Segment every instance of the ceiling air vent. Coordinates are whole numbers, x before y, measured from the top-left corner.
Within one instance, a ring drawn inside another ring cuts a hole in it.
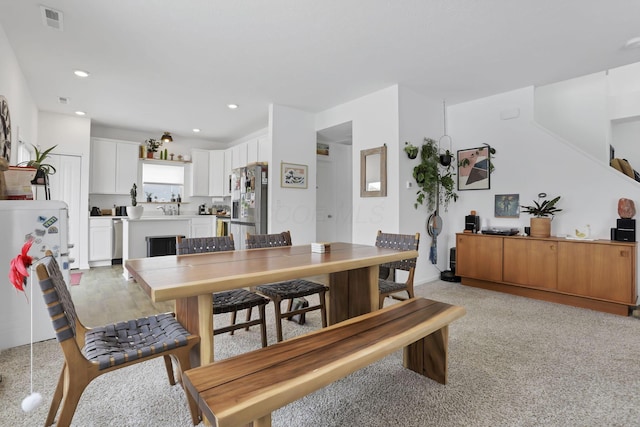
[[[47,27],[55,29],[61,31],[63,30],[63,16],[62,12],[45,6],[40,6],[41,13],[43,24]]]
[[[61,104],[65,105],[69,103],[69,99],[68,97],[64,97],[60,96],[59,98],[58,96],[58,102]]]

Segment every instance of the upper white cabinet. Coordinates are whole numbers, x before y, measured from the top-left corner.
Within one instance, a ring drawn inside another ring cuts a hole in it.
[[[232,149],[225,149],[224,152],[224,173],[223,175],[224,179],[223,190],[223,196],[231,196],[231,191],[230,187],[231,183],[232,163]]]
[[[272,147],[270,138],[266,136],[257,139],[257,162],[263,162],[270,163],[271,151]]]
[[[96,194],[129,194],[132,184],[138,182],[138,167],[139,143],[112,140],[97,138],[93,138],[91,148],[90,192]]]
[[[222,150],[212,150],[192,149],[192,157],[191,196],[224,196],[224,184],[226,181],[224,176],[225,170],[225,152]]]
[[[254,163],[258,162],[258,139],[253,139],[246,142],[247,148],[247,164]]]
[[[238,145],[231,147],[232,153],[232,169],[235,169],[245,167],[247,164],[247,146],[246,142]]]

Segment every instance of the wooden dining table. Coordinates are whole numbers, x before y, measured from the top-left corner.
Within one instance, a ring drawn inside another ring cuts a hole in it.
[[[312,252],[311,245],[304,245],[183,255],[175,255],[126,260],[125,268],[154,302],[175,300],[176,317],[188,331],[201,337],[201,341],[192,358],[192,366],[210,363],[214,361],[213,314],[213,300],[212,293],[227,290],[247,287],[293,279],[321,275],[327,277],[326,283],[330,289],[328,293],[328,322],[332,324],[378,309],[378,277],[380,264],[405,259],[418,257],[418,250],[402,251],[352,243],[331,242],[330,251],[323,253]]]

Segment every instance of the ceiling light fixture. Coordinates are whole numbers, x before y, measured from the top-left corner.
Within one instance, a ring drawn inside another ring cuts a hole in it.
[[[75,114],[79,116],[85,116],[86,114],[85,112],[81,111],[76,111]]]
[[[160,138],[163,143],[167,142],[165,143],[171,142],[173,141],[172,137],[170,133],[165,131],[161,138]]]
[[[198,133],[202,130],[198,128],[195,128],[191,130],[195,133]]]
[[[84,78],[88,77],[90,74],[89,72],[82,70],[75,70],[74,73],[76,76]]]
[[[628,40],[627,41],[624,46],[625,49],[631,49],[640,48],[640,37],[635,37]]]
[[[226,106],[230,109],[237,109],[239,106],[236,104],[229,104]]]

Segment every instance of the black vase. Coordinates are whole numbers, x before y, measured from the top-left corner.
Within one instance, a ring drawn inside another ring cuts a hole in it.
[[[45,184],[45,181],[46,175],[43,169],[37,169],[36,174],[31,182],[32,185],[41,185]]]
[[[443,166],[448,166],[450,165],[452,160],[452,156],[449,154],[441,154],[440,156],[439,154],[440,164]]]

